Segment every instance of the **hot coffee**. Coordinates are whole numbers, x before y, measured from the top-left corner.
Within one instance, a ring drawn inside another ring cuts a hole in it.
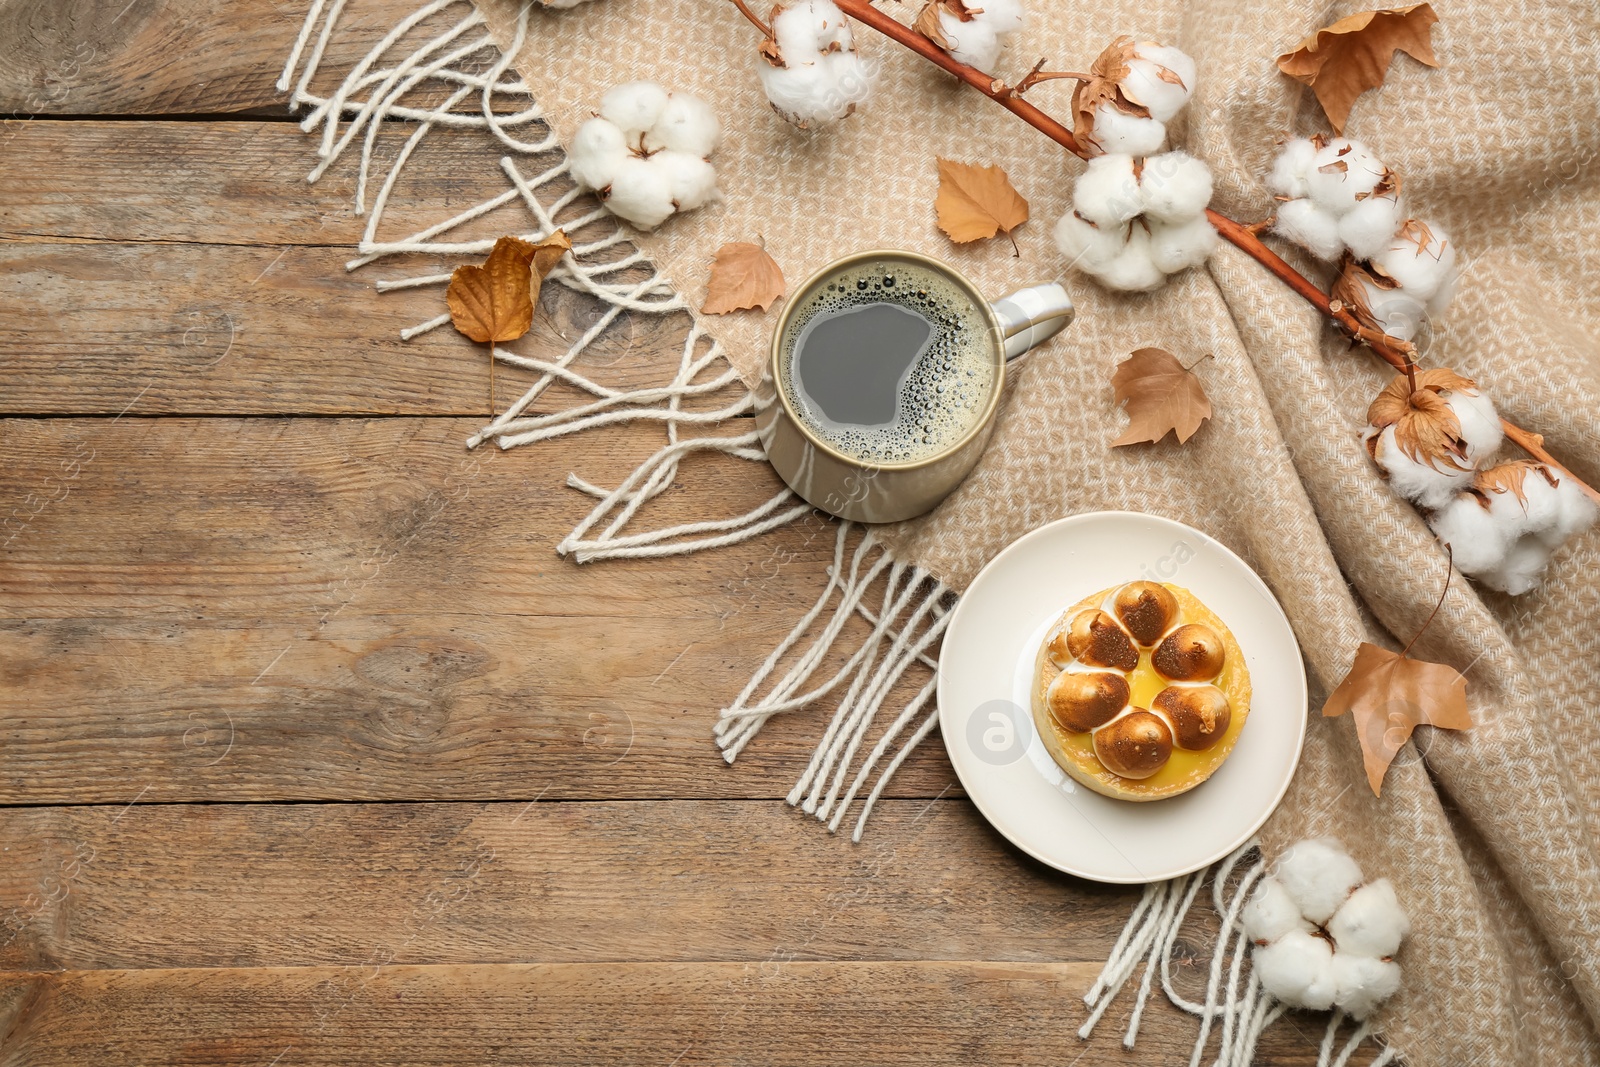
[[[778,381],[801,421],[815,436],[838,451],[874,465],[913,463],[949,450],[981,422],[997,381],[997,364],[987,310],[946,275],[911,261],[855,262],[811,287],[789,315],[777,356]]]

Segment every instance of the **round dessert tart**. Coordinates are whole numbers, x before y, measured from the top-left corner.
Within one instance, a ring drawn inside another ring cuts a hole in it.
[[[1158,800],[1184,793],[1205,781],[1232,752],[1250,710],[1251,685],[1242,650],[1228,627],[1187,589],[1166,583],[1135,581],[1095,593],[1067,610],[1050,630],[1038,653],[1032,707],[1035,725],[1053,759],[1076,781],[1105,796],[1132,801]]]

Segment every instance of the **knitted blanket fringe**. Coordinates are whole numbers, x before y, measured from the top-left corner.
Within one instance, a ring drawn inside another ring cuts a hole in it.
[[[624,312],[666,316],[689,308],[604,209],[569,182],[566,157],[529,178],[523,168],[531,157],[560,151],[526,85],[507,73],[528,29],[528,6],[523,6],[511,49],[497,48],[480,11],[465,0],[431,0],[400,21],[324,95],[311,89],[348,0],[314,0],[277,84],[294,111],[308,108],[301,129],[320,134],[313,183],[359,143],[354,210],[368,218],[350,272],[395,255],[482,256],[494,240],[449,240],[462,225],[518,203],[531,219],[508,231],[533,241],[565,228],[575,244],[548,278],[603,301],[607,309],[557,360],[541,360],[496,347],[495,359],[537,374],[534,383],[465,443],[470,450],[490,440],[505,450],[624,423],[661,423],[666,442],[612,489],[570,473],[566,484],[598,501],[556,548],[576,562],[686,554],[749,540],[814,510],[787,489],[741,515],[639,531],[630,528],[641,508],[673,485],[683,458],[700,451],[765,463],[756,433],[685,436],[686,430],[720,425],[751,413],[754,401],[716,343],[692,317],[673,376],[659,385],[625,390],[608,386],[573,366],[599,335]],[[956,592],[924,569],[894,558],[870,528],[839,521],[826,584],[817,600],[719,715],[712,735],[730,764],[774,716],[811,708],[843,691],[821,738],[786,801],[837,831],[870,779],[850,833],[858,843],[873,808],[897,770],[937,726],[936,677],[930,677],[861,754],[895,685],[916,665],[937,671],[936,648],[953,611]],[[1247,1067],[1263,1030],[1287,1013],[1245,968],[1249,952],[1238,914],[1265,870],[1253,840],[1208,869],[1146,887],[1085,1001],[1091,1013],[1077,1034],[1086,1041],[1144,962],[1123,1044],[1132,1049],[1157,976],[1167,1000],[1201,1020],[1189,1067],[1200,1067],[1214,1031],[1219,1039],[1213,1067]],[[487,130],[508,152],[498,161],[509,188],[453,216],[402,237],[381,239],[378,232],[394,188],[418,147],[434,130]],[[1173,987],[1172,955],[1180,931],[1208,877],[1220,923],[1203,1001],[1189,1000]],[[1372,1030],[1362,1023],[1339,1045],[1343,1016],[1335,1012],[1327,1024],[1316,1067],[1345,1067]],[[378,138],[405,123],[411,127],[368,203]],[[532,406],[558,381],[594,398],[554,412],[530,414]],[[379,292],[448,285],[449,272],[377,280]],[[447,313],[399,331],[406,341],[450,322]],[[727,394],[728,403],[709,411],[686,411],[684,401]],[[440,31],[437,17],[456,5],[469,11]],[[869,628],[864,637],[846,636],[846,624],[858,616]],[[521,140],[514,131],[542,126],[538,140]],[[1382,1067],[1398,1055],[1388,1047],[1371,1064]],[[455,110],[475,96],[477,112]],[[516,110],[495,110],[508,97]]]

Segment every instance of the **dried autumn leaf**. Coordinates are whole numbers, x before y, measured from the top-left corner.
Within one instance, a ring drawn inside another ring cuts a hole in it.
[[[536,306],[543,281],[560,261],[564,255],[572,250],[572,243],[563,230],[558,229],[548,237],[534,244],[530,268],[530,300]]]
[[[1211,405],[1198,378],[1169,352],[1158,348],[1141,348],[1116,367],[1112,381],[1117,402],[1125,403],[1131,421],[1124,433],[1112,442],[1113,447],[1160,440],[1171,430],[1180,444],[1186,442],[1212,414]]]
[[[1079,81],[1073,95],[1074,136],[1082,143],[1095,143],[1093,133],[1096,109],[1108,102],[1126,114],[1147,118],[1151,115],[1146,107],[1128,98],[1119,84],[1130,72],[1129,60],[1135,56],[1136,43],[1131,36],[1120,36],[1101,53],[1090,66],[1088,78]]]
[[[764,311],[785,292],[785,282],[782,272],[775,260],[758,244],[742,242],[724,244],[714,255],[703,312],[709,314],[723,314],[738,310],[759,307]]]
[[[456,268],[445,295],[454,327],[473,341],[491,343],[518,339],[531,327],[533,309],[529,281],[536,246],[515,236],[505,236],[498,239],[483,266],[467,265]]]
[[[1380,432],[1390,426],[1395,427],[1395,442],[1412,462],[1431,462],[1444,468],[1465,471],[1471,467],[1465,463],[1466,451],[1459,419],[1441,394],[1448,391],[1476,390],[1476,383],[1442,367],[1416,372],[1415,391],[1404,375],[1397,375],[1372,402],[1367,413],[1368,422]]]
[[[1352,713],[1369,783],[1375,795],[1381,795],[1381,785],[1387,769],[1417,724],[1464,731],[1472,726],[1466,702],[1466,679],[1447,665],[1418,660],[1363,642],[1359,648],[1350,671],[1324,704],[1323,716],[1336,717]]]
[[[955,242],[963,243],[994,237],[999,231],[1008,234],[1029,219],[1029,204],[1012,186],[1004,170],[997,165],[983,166],[965,164],[939,158],[937,162],[940,179],[935,205],[939,227]]]
[[[1371,11],[1350,16],[1314,33],[1293,50],[1277,57],[1279,70],[1311,87],[1335,131],[1342,133],[1355,99],[1363,92],[1381,86],[1396,49],[1431,67],[1439,66],[1431,44],[1431,28],[1439,19],[1429,3],[1402,8]]]

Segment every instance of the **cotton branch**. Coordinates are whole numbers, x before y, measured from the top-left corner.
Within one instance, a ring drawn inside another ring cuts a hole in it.
[[[869,0],[833,0],[844,13],[906,47],[970,85],[1080,158],[1089,158],[1069,128],[1019,96],[1017,91],[997,78],[960,63],[920,33],[873,7]],[[1410,378],[1415,372],[1415,346],[1361,325],[1352,314],[1270,249],[1251,228],[1207,208],[1206,216],[1222,237],[1260,263],[1313,306],[1366,345],[1383,360]],[[1573,479],[1587,495],[1600,503],[1600,494],[1544,450],[1542,436],[1502,420],[1505,434],[1531,455]],[[743,0],[733,0],[743,9]]]

